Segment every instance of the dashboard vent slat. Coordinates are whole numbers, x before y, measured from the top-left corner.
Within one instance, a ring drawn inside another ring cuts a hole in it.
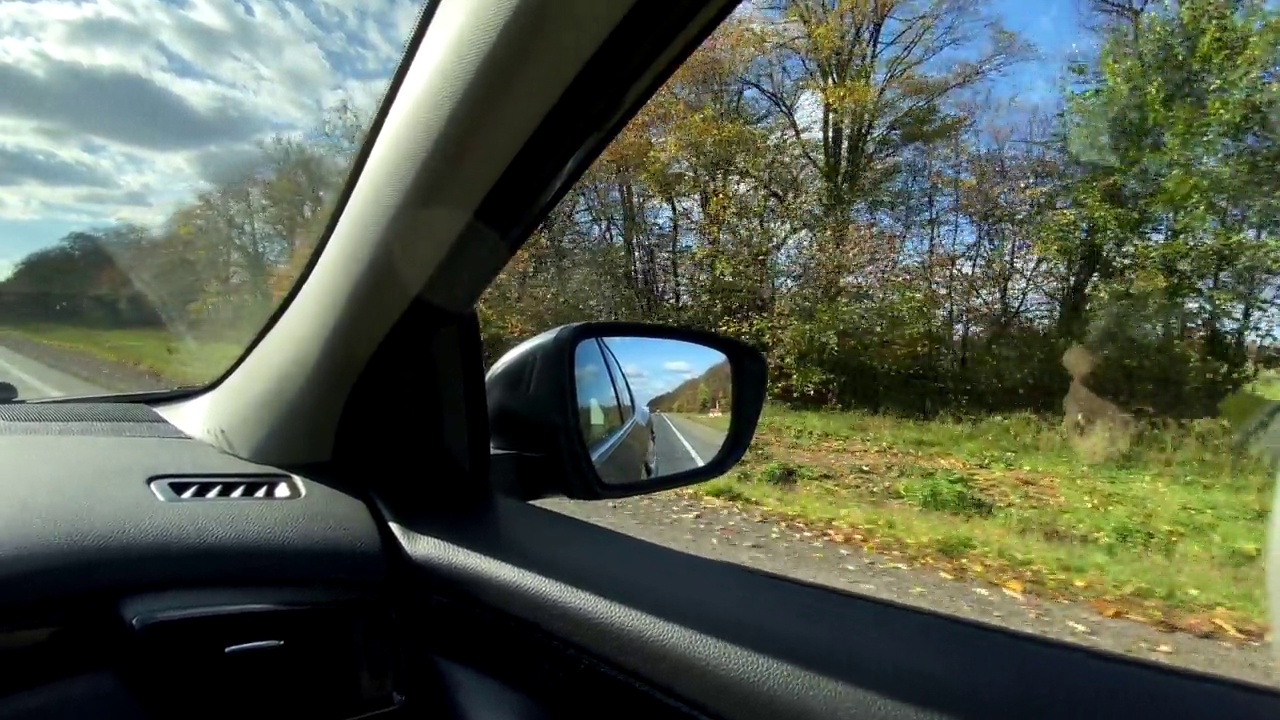
[[[171,502],[190,502],[228,500],[250,501],[257,500],[286,500],[302,496],[302,488],[296,478],[284,475],[274,476],[223,477],[172,477],[153,479],[150,484],[153,491],[161,500]]]

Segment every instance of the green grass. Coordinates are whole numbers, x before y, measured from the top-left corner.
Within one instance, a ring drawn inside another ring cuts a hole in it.
[[[1280,400],[1280,372],[1272,370],[1268,370],[1261,373],[1248,389],[1252,392],[1265,398],[1275,400]]]
[[[238,357],[245,344],[237,342],[184,339],[165,329],[98,329],[56,324],[25,324],[14,326],[1,326],[1,330],[68,351],[84,354],[109,363],[115,363],[143,370],[179,385],[207,383],[221,375]]]
[[[716,430],[727,431],[730,423],[730,417],[727,413],[714,417],[702,414],[692,413],[670,413],[673,415]]]
[[[1271,474],[1258,459],[1230,460],[1230,433],[1221,421],[1206,421],[1140,436],[1119,457],[1093,462],[1063,436],[1056,420],[1019,415],[975,421],[915,421],[863,414],[800,412],[768,408],[751,451],[734,473],[694,488],[693,492],[742,505],[825,532],[829,538],[873,547],[952,574],[974,576],[1047,596],[1091,600],[1106,615],[1129,615],[1207,634],[1258,633],[1265,622],[1264,541],[1271,500]]]

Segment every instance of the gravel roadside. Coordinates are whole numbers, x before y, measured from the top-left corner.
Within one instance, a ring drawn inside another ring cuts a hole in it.
[[[1133,621],[1105,618],[1085,606],[1011,595],[998,586],[944,578],[934,569],[907,566],[898,560],[868,552],[854,545],[836,544],[810,534],[752,516],[748,511],[668,493],[611,502],[583,502],[558,499],[537,502],[544,507],[664,546],[718,560],[733,562],[801,580],[1075,643],[1168,664],[1274,686],[1280,684],[1280,673],[1266,644],[1224,641],[1163,632]]]

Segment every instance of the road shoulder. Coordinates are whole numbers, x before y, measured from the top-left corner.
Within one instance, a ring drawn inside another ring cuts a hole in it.
[[[997,586],[943,577],[937,570],[910,566],[898,559],[869,552],[858,546],[833,543],[816,534],[770,521],[727,504],[667,493],[612,502],[583,502],[557,499],[538,502],[543,507],[670,548],[843,590],[1098,649],[1103,649],[1160,663],[1271,685],[1280,683],[1268,645],[1199,638],[1184,634],[1168,633],[1128,620],[1104,618],[1085,606],[1010,593]]]
[[[15,332],[0,330],[0,346],[34,362],[78,379],[109,392],[131,392],[167,389],[173,384],[156,375],[126,364],[109,362],[99,357],[31,339]]]

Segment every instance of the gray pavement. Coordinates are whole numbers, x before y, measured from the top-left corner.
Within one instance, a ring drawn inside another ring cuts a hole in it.
[[[70,375],[66,374],[18,353],[6,347],[0,346],[0,381],[11,383],[18,389],[18,398],[23,399],[106,394],[107,390]]]
[[[703,466],[715,457],[724,441],[725,433],[680,416],[654,412],[653,422],[656,440],[657,470],[659,475],[669,475]]]

